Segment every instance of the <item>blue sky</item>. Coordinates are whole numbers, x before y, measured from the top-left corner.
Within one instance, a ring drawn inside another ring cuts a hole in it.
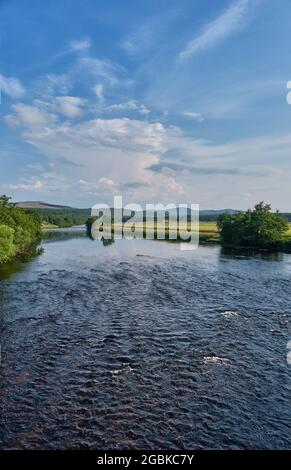
[[[199,203],[202,209],[230,207],[244,209],[261,200],[271,203],[274,209],[291,210],[290,196],[291,170],[291,107],[287,102],[287,82],[291,80],[291,57],[289,49],[291,22],[291,2],[287,0],[146,0],[106,0],[49,0],[42,2],[35,0],[0,0],[0,82],[1,90],[0,123],[0,192],[12,195],[14,200],[39,200],[85,207],[102,202],[111,203],[114,194],[122,194],[125,202]]]

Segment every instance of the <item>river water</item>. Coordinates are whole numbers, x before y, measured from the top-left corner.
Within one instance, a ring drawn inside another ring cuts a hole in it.
[[[49,234],[43,244],[44,253],[30,262],[13,264],[0,269],[1,362],[0,369],[0,449],[13,449],[279,449],[291,448],[290,368],[286,359],[286,345],[291,336],[288,326],[291,308],[291,255],[266,255],[226,254],[218,247],[202,246],[196,251],[181,251],[179,245],[159,241],[119,240],[108,246],[85,237],[83,230],[72,229]]]

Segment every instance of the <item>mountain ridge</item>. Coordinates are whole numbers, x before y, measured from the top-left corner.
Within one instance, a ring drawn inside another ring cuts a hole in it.
[[[78,209],[78,208],[71,206],[56,204],[48,203],[41,201],[21,201],[14,203],[17,207],[18,207],[30,209],[34,209],[32,208],[39,209]],[[220,209],[214,210],[216,209],[210,210],[202,210],[201,209],[200,214],[207,215],[218,215],[224,213],[234,214],[234,213],[238,212],[237,210],[229,208],[226,209]]]

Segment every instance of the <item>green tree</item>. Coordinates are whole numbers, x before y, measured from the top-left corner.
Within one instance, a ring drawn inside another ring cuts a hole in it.
[[[5,206],[3,207],[8,207],[9,205],[9,203],[11,199],[12,198],[5,195],[0,195],[0,205]]]
[[[3,263],[8,261],[15,255],[14,234],[14,230],[11,228],[5,225],[0,225],[0,263]]]
[[[288,228],[288,221],[278,212],[272,214],[270,205],[262,202],[256,204],[253,210],[250,209],[245,212],[240,212],[234,215],[224,214],[219,216],[217,224],[220,234],[221,240],[224,245],[244,246],[266,248],[275,248],[282,241],[283,235]]]
[[[41,238],[41,222],[39,217],[36,213],[31,213],[25,210],[15,206],[9,202],[11,199],[4,195],[5,196],[0,196],[0,225],[1,229],[0,238],[0,263],[6,262],[14,258],[34,251]]]

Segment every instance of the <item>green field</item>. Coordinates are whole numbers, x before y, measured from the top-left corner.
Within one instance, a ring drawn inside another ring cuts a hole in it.
[[[219,242],[219,235],[217,227],[216,222],[201,222],[200,220],[199,227],[199,237],[201,242]]]
[[[219,242],[219,234],[217,229],[216,222],[199,222],[199,235],[200,241],[209,242]],[[115,229],[123,229],[123,234],[129,234],[131,226],[135,228],[135,233],[145,233],[144,228],[143,222],[137,222],[134,224],[133,222],[132,225],[128,222],[124,227],[120,224],[114,224]],[[172,232],[176,233],[175,225],[170,223],[169,225],[166,225],[165,231],[168,235]],[[179,225],[180,233],[185,230],[187,230],[187,222],[180,222]],[[148,222],[146,225],[148,230],[154,230],[155,224]],[[164,226],[162,223],[157,225],[158,230],[163,230]],[[195,232],[195,230],[192,231]]]
[[[199,230],[200,238],[203,242],[203,238],[204,239],[208,241],[212,240],[219,240],[219,236],[217,227],[216,222],[200,222],[199,226]],[[289,227],[288,230],[284,235],[283,239],[286,241],[291,241],[291,223],[288,223]]]
[[[289,229],[288,230],[284,235],[284,240],[290,240],[291,242],[291,223],[287,224],[289,225]]]
[[[95,238],[97,232],[105,230],[114,238],[114,233],[123,233],[124,237],[131,236],[149,238],[175,240],[182,240],[187,238],[186,230],[190,229],[186,221],[180,221],[179,226],[179,232],[177,238],[177,230],[176,223],[172,222],[166,223],[166,227],[160,220],[157,225],[152,221],[145,224],[141,221],[134,222],[129,220],[123,224],[119,223],[111,224],[110,220],[105,226],[104,222],[100,220],[100,228],[98,228],[98,222],[94,229],[94,234],[91,233],[92,225],[96,222],[92,216],[87,223],[87,233],[94,238]],[[201,244],[206,243],[221,244],[220,234],[217,227],[216,222],[204,221],[200,221],[199,226],[199,241]],[[267,249],[289,253],[291,253],[291,224],[289,221],[288,225],[288,229],[285,234],[279,238],[274,246]],[[195,231],[195,226],[193,223],[192,228],[193,237],[197,235],[197,227]]]
[[[42,230],[47,230],[59,228],[59,226],[54,224],[44,223],[43,222],[41,226]]]

